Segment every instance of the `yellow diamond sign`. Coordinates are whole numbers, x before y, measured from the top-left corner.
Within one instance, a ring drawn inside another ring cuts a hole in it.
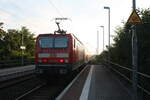
[[[133,11],[130,16],[127,22],[127,24],[142,24],[143,23],[141,19],[137,13],[136,10],[133,10]]]

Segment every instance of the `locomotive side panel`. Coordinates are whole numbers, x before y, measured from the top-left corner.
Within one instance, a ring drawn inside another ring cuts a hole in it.
[[[85,49],[83,44],[74,36],[73,37],[74,41],[73,39],[73,62],[74,60],[73,70],[77,69],[77,68],[81,66],[79,65],[82,65],[84,63],[85,59],[84,60],[85,56],[85,50],[83,49]]]

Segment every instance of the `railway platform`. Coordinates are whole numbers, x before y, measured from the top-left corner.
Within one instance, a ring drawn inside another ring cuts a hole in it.
[[[35,72],[35,65],[28,65],[26,66],[14,67],[12,68],[0,69],[0,82],[3,81],[15,78],[26,75],[30,74]]]
[[[102,65],[88,65],[66,88],[56,99],[57,100],[131,100],[132,94],[120,81],[109,69]]]

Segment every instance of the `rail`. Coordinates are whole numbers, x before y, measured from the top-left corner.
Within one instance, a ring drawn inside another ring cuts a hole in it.
[[[122,69],[124,69],[128,71],[132,72],[134,71],[130,68],[125,67],[115,63],[108,61],[106,62],[113,65],[114,65]],[[129,78],[124,74],[115,69],[116,68],[111,67],[112,71],[113,70],[123,77],[128,81],[131,83],[132,83],[132,80]],[[149,97],[150,95],[150,91],[146,89],[140,85],[138,83],[137,87],[147,94]],[[137,72],[137,74],[145,78],[150,79],[150,75],[139,72]]]
[[[0,60],[0,68],[6,68],[11,67],[22,66],[22,61],[20,59],[17,59],[13,60]],[[27,65],[34,64],[34,59],[24,59],[23,64],[23,65]]]

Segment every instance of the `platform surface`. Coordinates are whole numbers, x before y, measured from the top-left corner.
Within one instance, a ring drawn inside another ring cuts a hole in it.
[[[120,81],[108,68],[102,65],[89,65],[86,69],[86,70],[81,73],[77,79],[73,82],[72,86],[63,92],[63,95],[62,95],[55,99],[58,100],[131,100],[132,94]]]
[[[119,80],[109,69],[101,65],[96,65],[91,67],[93,67],[92,74],[92,76],[90,86],[90,90],[88,96],[88,100],[131,100],[131,96],[130,92]]]

